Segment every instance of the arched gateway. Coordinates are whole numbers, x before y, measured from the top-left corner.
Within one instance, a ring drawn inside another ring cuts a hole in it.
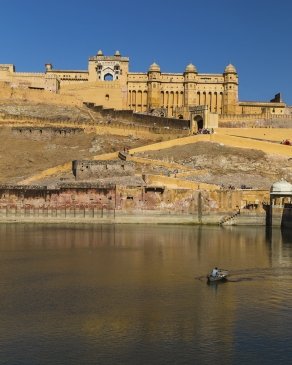
[[[200,129],[205,129],[218,128],[218,115],[215,113],[211,113],[209,110],[207,105],[202,105],[194,107],[190,107],[190,114],[191,130],[193,133],[197,133]]]
[[[200,130],[204,128],[206,128],[205,122],[206,118],[206,112],[208,112],[208,106],[203,106],[205,105],[201,106],[193,107],[190,109],[190,117],[191,125],[191,129],[193,133],[197,133]]]

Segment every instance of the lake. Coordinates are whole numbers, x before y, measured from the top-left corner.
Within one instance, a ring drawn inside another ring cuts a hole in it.
[[[18,365],[69,364],[225,364],[288,364],[292,357],[292,232],[278,230],[268,231],[263,227],[206,227],[174,225],[64,225],[0,224],[0,364]],[[230,279],[225,283],[207,285],[206,274],[215,266],[230,270]]]

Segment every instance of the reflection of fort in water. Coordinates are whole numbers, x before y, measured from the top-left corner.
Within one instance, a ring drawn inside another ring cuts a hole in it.
[[[21,261],[23,271],[26,260],[32,260],[34,271],[40,276],[46,268],[46,258],[53,266],[49,282],[50,287],[60,288],[60,284],[68,280],[70,289],[85,287],[85,298],[91,291],[96,293],[94,305],[100,310],[92,312],[89,317],[81,315],[80,325],[84,336],[97,340],[101,345],[105,339],[105,330],[113,344],[131,338],[147,339],[156,342],[177,338],[186,343],[197,341],[212,343],[213,349],[224,354],[233,346],[237,323],[241,321],[245,306],[239,298],[241,290],[247,290],[247,283],[227,283],[215,288],[207,288],[205,280],[195,280],[196,276],[206,274],[210,267],[218,263],[229,269],[242,271],[241,275],[247,272],[252,276],[259,271],[270,275],[281,266],[289,262],[292,255],[291,232],[273,228],[272,235],[262,227],[230,227],[134,225],[34,225],[1,224],[0,233],[4,239],[0,242],[0,251],[11,259],[15,250],[17,258],[22,253],[26,259]],[[260,280],[261,290],[270,292],[270,281],[263,278],[253,280]],[[11,276],[2,271],[10,286],[15,282],[15,271],[11,270]],[[273,289],[286,285],[278,280],[273,283]],[[218,342],[218,330],[224,342]],[[254,293],[254,287],[246,293]],[[255,298],[244,299],[251,300],[251,306]],[[48,322],[49,329],[54,325]],[[253,329],[255,324],[249,324]]]

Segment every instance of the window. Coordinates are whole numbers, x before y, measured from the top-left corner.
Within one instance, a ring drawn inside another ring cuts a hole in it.
[[[105,98],[108,102],[109,98],[109,94],[106,94],[105,97]]]
[[[104,78],[105,81],[112,81],[113,79],[113,75],[109,73],[105,75]]]

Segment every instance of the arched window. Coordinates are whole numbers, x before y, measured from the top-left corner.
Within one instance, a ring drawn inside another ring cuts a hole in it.
[[[162,108],[164,105],[164,91],[161,91],[160,96],[160,104]]]
[[[147,110],[148,96],[147,91],[144,91],[143,94],[143,106],[145,112]]]
[[[113,81],[113,75],[109,73],[107,73],[104,77],[104,81]]]

